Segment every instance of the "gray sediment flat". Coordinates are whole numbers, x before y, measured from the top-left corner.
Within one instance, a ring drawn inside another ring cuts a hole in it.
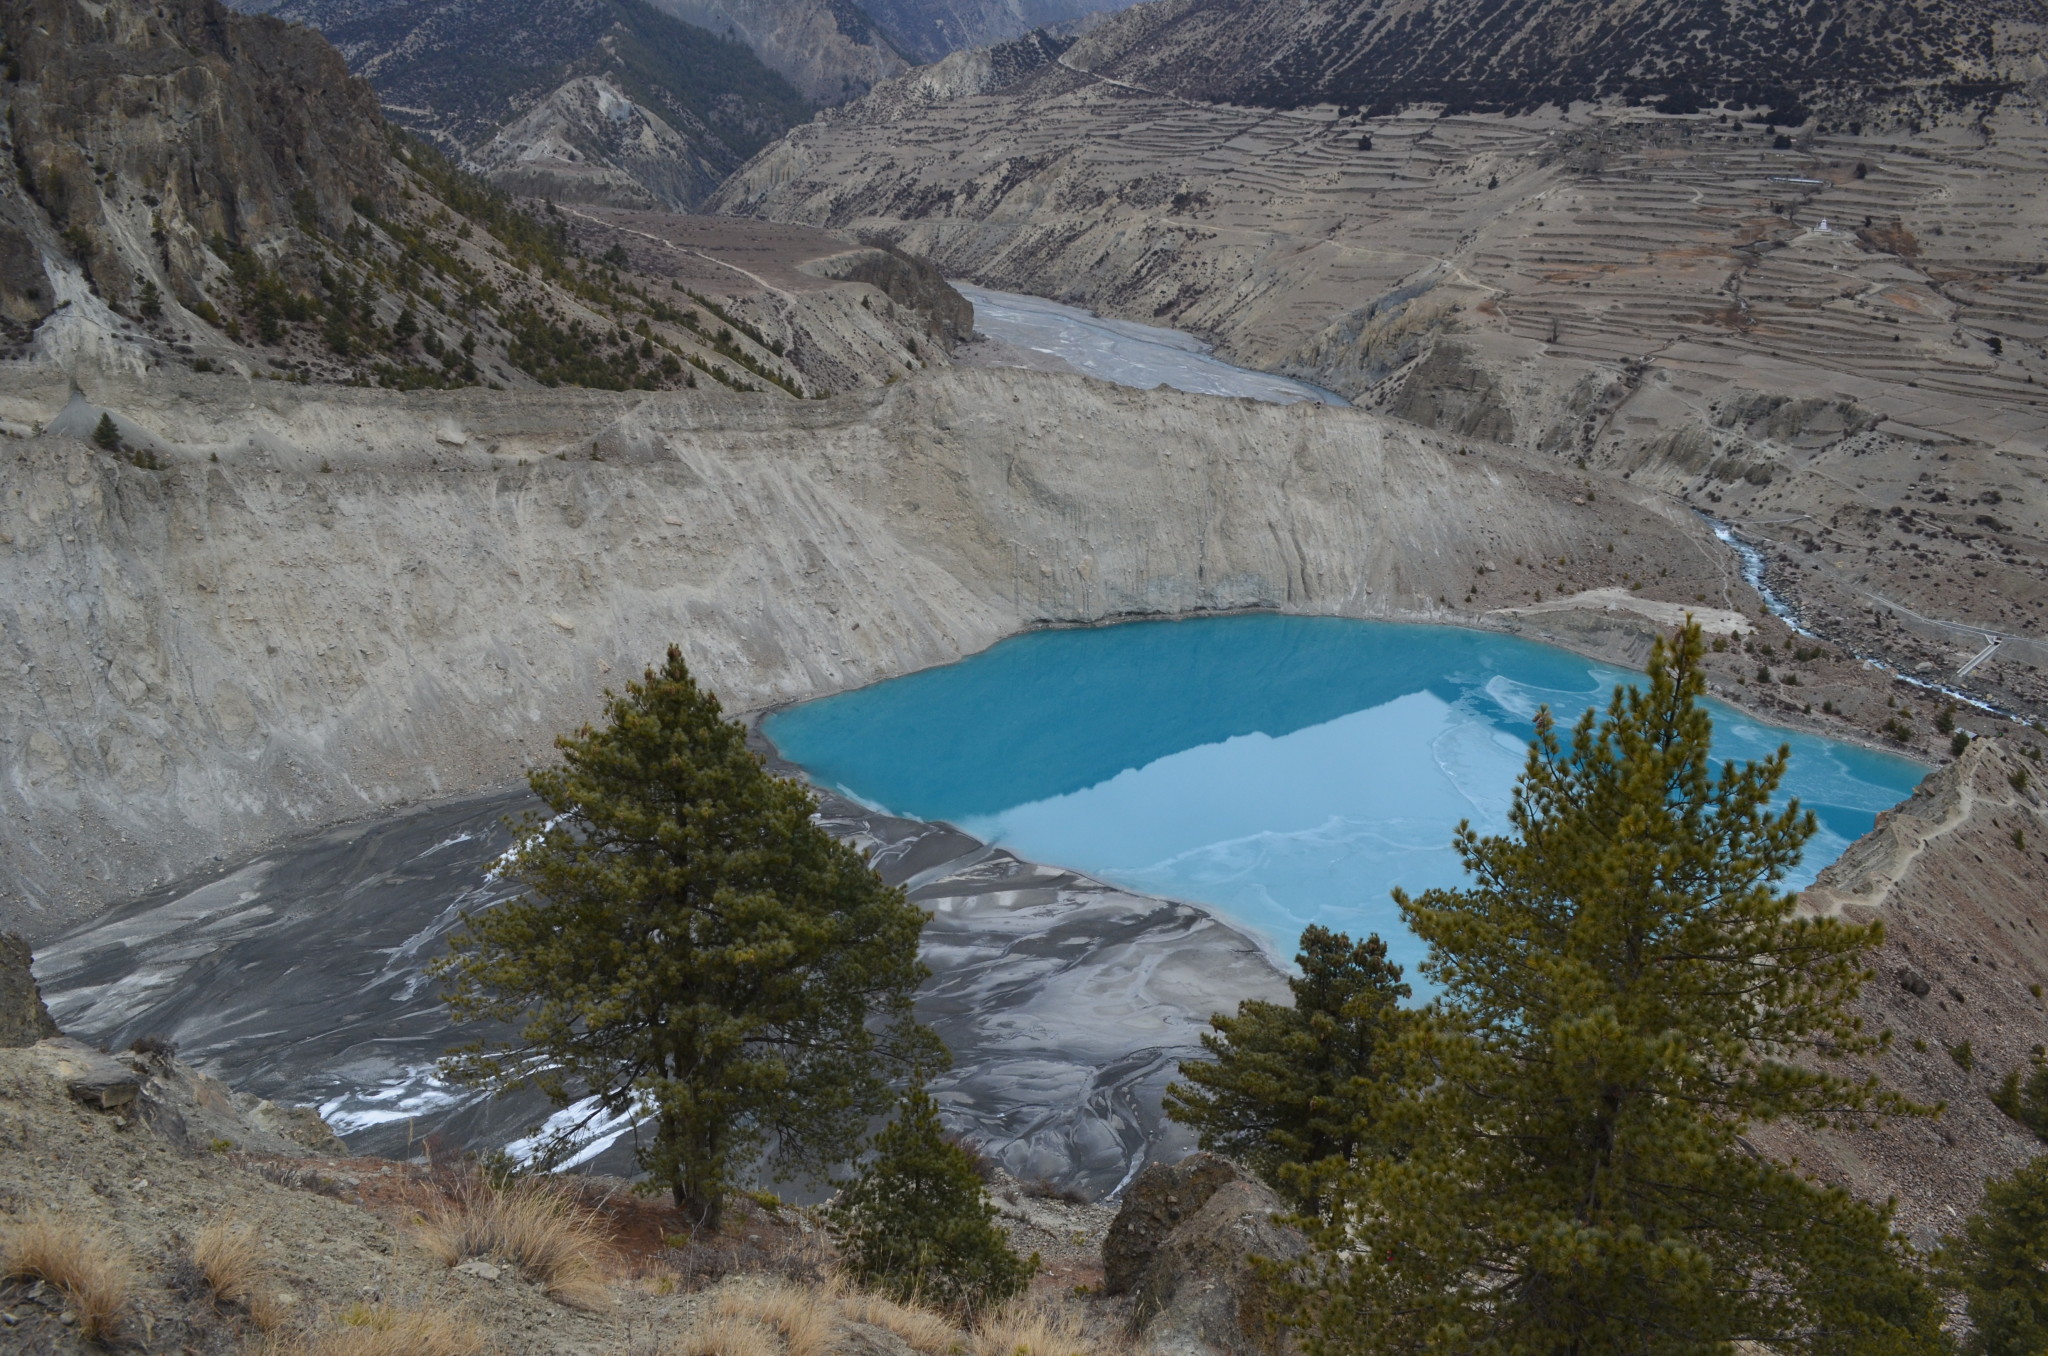
[[[445,801],[301,839],[216,876],[167,888],[72,931],[39,952],[36,968],[54,1014],[69,1032],[117,1046],[149,1034],[174,1040],[186,1058],[237,1087],[286,1102],[322,1105],[359,1153],[411,1156],[428,1137],[454,1151],[503,1145],[540,1125],[552,1108],[530,1091],[490,1100],[434,1076],[435,1057],[480,1029],[454,1027],[425,970],[463,914],[504,900],[516,887],[490,879],[490,868],[513,840],[503,821],[539,807],[522,788]],[[1104,1194],[1117,1188],[1154,1152],[1178,1152],[1188,1141],[1161,1113],[1161,1096],[1179,1061],[1197,1053],[1208,1015],[1245,997],[1283,995],[1281,974],[1256,943],[1199,909],[1116,889],[1078,874],[1027,862],[950,827],[872,813],[841,797],[821,795],[823,825],[872,853],[876,870],[932,914],[923,949],[934,975],[919,994],[919,1014],[945,1038],[956,1064],[934,1087],[949,1120],[1013,1173]],[[585,1161],[599,1170],[630,1171],[630,1129]]]

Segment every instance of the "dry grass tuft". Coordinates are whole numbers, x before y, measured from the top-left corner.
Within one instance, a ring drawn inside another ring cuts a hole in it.
[[[714,1309],[722,1317],[750,1320],[780,1333],[789,1356],[824,1356],[832,1345],[835,1331],[831,1307],[815,1287],[800,1287],[778,1279],[766,1278],[728,1283],[718,1290]]]
[[[922,1306],[902,1303],[884,1295],[865,1291],[849,1291],[840,1301],[842,1310],[850,1320],[890,1331],[923,1356],[947,1356],[964,1348],[963,1334],[954,1322],[939,1312]]]
[[[217,1299],[226,1303],[249,1303],[266,1272],[265,1253],[255,1228],[237,1221],[230,1215],[221,1215],[212,1220],[199,1231],[192,1246],[192,1259],[208,1287]]]
[[[471,1319],[444,1310],[427,1308],[402,1310],[359,1304],[342,1313],[339,1323],[300,1340],[271,1347],[280,1356],[482,1356],[488,1345],[486,1335]]]
[[[81,1334],[94,1341],[111,1335],[130,1304],[136,1284],[136,1268],[125,1248],[104,1231],[38,1209],[9,1226],[0,1242],[0,1270],[10,1279],[40,1279],[58,1290],[75,1311]]]
[[[292,1320],[294,1301],[289,1294],[265,1287],[254,1292],[246,1303],[251,1323],[262,1333],[275,1333],[284,1328]]]
[[[431,1206],[417,1232],[424,1250],[450,1267],[470,1258],[498,1259],[515,1267],[524,1277],[543,1286],[556,1300],[585,1309],[604,1307],[610,1299],[604,1266],[611,1252],[601,1232],[599,1217],[556,1184],[538,1179],[520,1179],[501,1189],[480,1182],[467,1187],[455,1199]]]
[[[699,1321],[665,1343],[661,1349],[661,1356],[782,1356],[775,1336],[760,1323],[751,1319],[725,1314],[719,1314]]]
[[[972,1350],[975,1356],[1097,1356],[1094,1344],[1087,1338],[1081,1316],[1071,1308],[1042,1297],[1019,1297],[984,1317],[974,1330]]]

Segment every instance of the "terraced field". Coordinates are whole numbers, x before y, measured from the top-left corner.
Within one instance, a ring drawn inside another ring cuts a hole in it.
[[[720,206],[776,219],[884,232],[972,280],[1202,333],[1233,361],[1302,378],[1435,428],[1524,446],[1663,488],[1740,529],[1768,553],[1773,579],[1818,631],[1930,678],[1947,678],[1994,633],[2009,641],[1968,679],[1985,696],[2028,707],[2044,699],[2043,584],[2044,435],[2048,435],[2048,135],[2037,106],[2013,98],[1922,131],[1786,130],[1719,113],[1677,116],[1618,106],[1517,116],[1254,109],[1196,103],[1051,63],[999,90],[976,85],[957,57],[792,133],[725,185]]]

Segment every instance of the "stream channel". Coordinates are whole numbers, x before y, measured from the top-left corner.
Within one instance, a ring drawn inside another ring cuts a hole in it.
[[[1499,830],[1538,704],[1570,719],[1631,675],[1531,641],[1451,628],[1261,615],[1029,633],[960,662],[768,715],[757,744],[778,770],[811,776],[828,830],[873,852],[874,867],[931,913],[919,1010],[954,1051],[954,1068],[933,1084],[948,1119],[1017,1175],[1108,1194],[1148,1159],[1189,1145],[1159,1113],[1162,1091],[1215,1012],[1247,997],[1284,997],[1283,965],[1303,924],[1382,933],[1404,964],[1418,959],[1387,892],[1456,883],[1455,824]],[[357,1152],[410,1156],[429,1138],[455,1150],[509,1144],[584,1117],[522,1092],[491,1100],[439,1078],[434,1060],[460,1039],[424,971],[462,915],[508,897],[491,869],[512,842],[504,821],[537,808],[523,788],[475,794],[321,832],[111,910],[43,948],[35,966],[54,1015],[69,1033],[119,1046],[146,1035],[174,1040],[185,1057],[242,1090],[320,1108]],[[1915,784],[1924,770],[1904,760],[1765,725],[1717,704],[1717,753],[1742,759],[1793,746],[1788,786],[1822,821],[1796,885],[1809,879]],[[1005,342],[1045,344],[1100,376],[1118,326],[1035,298]],[[1125,336],[1128,384],[1214,391],[1220,364],[1190,337]],[[630,1174],[633,1126],[597,1123],[569,1165]],[[1244,373],[1241,394],[1288,401],[1325,397],[1263,373]],[[1004,322],[978,294],[984,327]]]

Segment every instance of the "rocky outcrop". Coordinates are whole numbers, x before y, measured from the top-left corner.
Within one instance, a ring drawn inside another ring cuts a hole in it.
[[[1726,587],[1703,525],[1654,501],[1603,492],[1594,506],[1548,468],[1359,411],[1257,404],[1034,374],[946,368],[820,402],[710,392],[397,393],[200,377],[88,378],[74,403],[72,378],[43,368],[0,373],[0,422],[26,436],[0,464],[0,577],[12,663],[0,666],[0,869],[9,921],[47,932],[62,918],[289,834],[411,800],[507,781],[595,711],[599,692],[679,640],[694,670],[736,710],[828,693],[963,656],[1030,625],[1263,606],[1320,614],[1448,619],[1483,561],[1553,560],[1577,548],[1592,523],[1667,562],[1676,598]],[[103,455],[85,441],[104,409],[155,450],[156,471]]]
[[[43,1002],[31,969],[32,954],[26,940],[12,933],[0,933],[0,1047],[30,1046],[40,1040],[58,1035],[59,1031]]]
[[[910,308],[924,316],[927,333],[949,351],[973,334],[974,306],[947,283],[939,270],[928,261],[905,253],[882,240],[864,242],[865,248],[815,260],[803,266],[806,272],[837,280],[865,283],[882,291],[893,303]]]
[[[225,1147],[285,1156],[346,1153],[343,1144],[314,1108],[285,1106],[233,1090],[176,1059],[173,1051],[159,1042],[139,1041],[132,1051],[118,1057],[62,1035],[43,1004],[32,970],[29,946],[18,936],[0,933],[0,1049],[15,1051],[0,1067],[15,1078],[43,1079],[62,1087],[75,1102],[98,1112],[124,1117],[138,1115],[164,1138],[188,1148],[217,1150]]]
[[[1242,1167],[1217,1155],[1204,1152],[1190,1154],[1176,1163],[1153,1162],[1147,1165],[1125,1191],[1103,1245],[1104,1288],[1111,1295],[1132,1293],[1148,1273],[1167,1236],[1202,1209],[1214,1192],[1229,1183],[1252,1180]]]
[[[236,1090],[176,1059],[169,1050],[142,1048],[113,1061],[127,1067],[136,1081],[137,1113],[158,1135],[183,1148],[218,1152],[226,1148],[281,1157],[347,1156],[348,1149],[315,1108],[286,1106]]]
[[[1306,1256],[1309,1246],[1299,1231],[1278,1221],[1285,1208],[1274,1192],[1234,1164],[1210,1154],[1194,1154],[1174,1165],[1151,1163],[1130,1186],[1104,1243],[1105,1289],[1110,1293],[1132,1295],[1131,1330],[1139,1351],[1160,1356],[1269,1356],[1288,1347],[1273,1311],[1270,1274],[1260,1263],[1288,1263]]]
[[[224,270],[212,242],[273,255],[297,234],[300,221],[338,235],[355,217],[352,202],[387,203],[394,197],[383,126],[373,93],[317,35],[270,19],[230,15],[214,0],[169,0],[153,6],[88,4],[81,0],[27,0],[6,6],[0,27],[17,80],[6,88],[7,122],[19,191],[0,195],[7,259],[35,250],[55,273],[79,269],[104,301],[137,317],[167,300],[197,306]],[[6,313],[18,316],[52,310],[61,282],[34,278],[32,268],[0,268]]]

